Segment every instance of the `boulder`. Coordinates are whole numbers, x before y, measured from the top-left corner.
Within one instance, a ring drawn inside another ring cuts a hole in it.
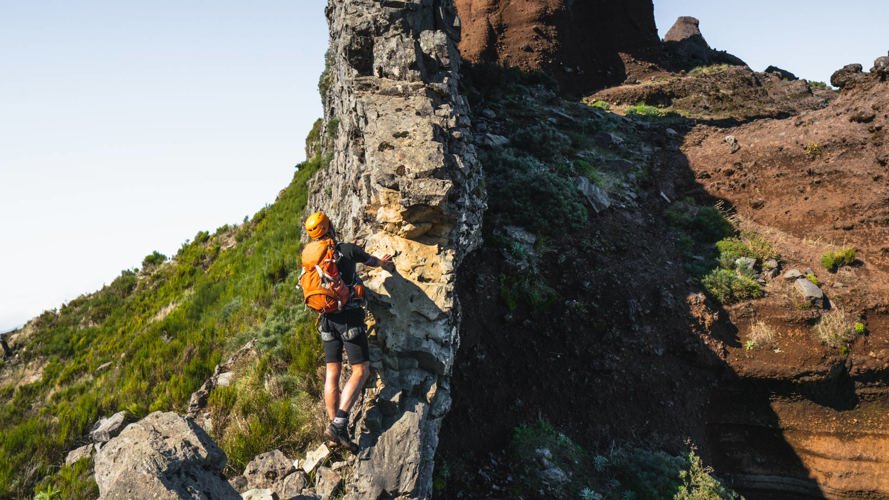
[[[863,68],[861,64],[849,64],[833,73],[830,81],[831,85],[840,89],[847,88],[867,79],[867,75],[862,72]]]
[[[871,69],[870,72],[878,76],[883,79],[887,76],[889,76],[889,55],[885,56],[881,56],[874,61],[874,65]]]
[[[288,500],[299,496],[308,485],[308,479],[304,471],[298,470],[286,476],[277,491],[280,497],[285,500]]]
[[[824,295],[822,290],[816,285],[807,279],[805,278],[800,278],[795,281],[794,285],[797,291],[808,301],[816,305],[820,302],[823,302]]]
[[[226,456],[205,432],[192,421],[171,412],[154,412],[138,422],[129,425],[116,437],[107,442],[97,453],[95,459],[95,478],[98,485],[101,499],[123,499],[144,498],[177,500],[187,498],[239,499],[240,495],[221,475],[226,462]]]
[[[316,475],[315,492],[324,500],[331,498],[341,490],[344,484],[343,478],[338,473],[327,467],[320,467]]]
[[[682,16],[676,19],[674,24],[667,33],[664,39],[665,42],[679,42],[696,37],[700,37],[703,41],[703,36],[700,30],[700,23],[697,18],[689,16]]]
[[[731,149],[731,153],[735,153],[736,152],[740,149],[740,145],[737,139],[733,135],[729,135],[725,137],[725,142],[729,145]]]
[[[95,446],[91,443],[75,449],[68,453],[66,457],[65,464],[70,465],[80,460],[85,458],[89,458],[92,454],[94,447]]]
[[[293,463],[278,449],[256,456],[246,467],[243,475],[247,481],[248,488],[253,489],[276,488],[284,479],[289,474],[294,470]]]
[[[95,423],[90,432],[90,438],[95,443],[106,443],[121,432],[127,419],[127,412],[121,411],[109,417],[101,419]]]
[[[312,473],[330,454],[330,451],[326,444],[322,444],[314,450],[307,453],[305,459],[302,464],[302,469],[308,474]]]
[[[779,75],[782,79],[787,80],[798,80],[797,76],[790,72],[781,68],[774,66],[769,65],[765,70],[765,73],[771,73]]]

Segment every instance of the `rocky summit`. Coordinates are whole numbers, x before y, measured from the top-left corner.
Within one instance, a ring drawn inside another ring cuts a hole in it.
[[[328,499],[433,498],[889,498],[887,436],[889,349],[889,142],[889,59],[880,48],[872,65],[855,63],[836,70],[829,84],[798,79],[782,60],[762,73],[706,42],[706,20],[683,15],[659,41],[651,1],[340,0],[328,2],[329,48],[319,86],[324,113],[306,140],[307,157],[274,203],[237,225],[199,232],[170,258],[155,252],[97,292],[83,295],[7,334],[0,374],[0,497]],[[328,423],[322,404],[324,363],[316,315],[303,306],[298,280],[304,218],[318,209],[329,214],[340,240],[357,242],[373,255],[393,255],[394,269],[358,266],[367,294],[371,372],[348,421],[359,450],[353,453],[321,437]]]

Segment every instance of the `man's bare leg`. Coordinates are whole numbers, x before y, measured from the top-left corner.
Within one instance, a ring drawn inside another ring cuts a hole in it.
[[[334,362],[330,363],[326,363],[326,371],[324,393],[324,398],[326,410],[330,421],[335,419],[336,411],[340,404],[340,398],[339,381],[342,367],[342,363]]]
[[[357,399],[358,394],[368,379],[370,373],[369,366],[369,361],[351,366],[352,371],[349,379],[344,387],[340,401],[339,409],[347,413],[349,412]],[[330,413],[329,408],[327,413]]]

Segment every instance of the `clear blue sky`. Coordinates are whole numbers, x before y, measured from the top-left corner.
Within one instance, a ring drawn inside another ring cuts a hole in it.
[[[82,293],[96,290],[126,268],[139,267],[142,257],[156,249],[169,255],[196,232],[239,221],[273,200],[290,179],[293,165],[304,159],[303,140],[315,118],[321,115],[317,86],[327,42],[322,0],[160,0],[149,2],[118,0],[0,0],[0,221],[0,332],[11,328]],[[760,70],[773,63],[811,80],[828,80],[832,71],[849,62],[861,62],[866,68],[889,48],[882,1],[770,1],[719,2],[655,0],[657,23],[662,36],[678,15],[696,15],[711,46],[732,52]]]
[[[654,0],[657,27],[662,38],[680,15],[696,16],[701,22],[701,32],[711,47],[729,52],[741,58],[755,70],[762,71],[771,64],[789,70],[801,78],[827,82],[834,71],[849,63],[861,63],[867,71],[876,57],[887,54],[889,50],[889,29],[885,28],[889,4],[884,0],[851,0],[843,2],[823,0],[752,0],[736,1],[714,0]]]

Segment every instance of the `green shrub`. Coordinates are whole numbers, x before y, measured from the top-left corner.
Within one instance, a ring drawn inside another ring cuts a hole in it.
[[[809,273],[810,274],[806,274],[806,279],[817,286],[821,286],[821,283],[819,279],[813,274]]]
[[[860,335],[864,335],[866,332],[866,327],[863,323],[859,322],[855,322],[853,326],[856,333]]]
[[[811,143],[804,146],[804,151],[810,159],[814,159],[821,156],[823,153],[822,147],[817,143]]]
[[[535,273],[519,275],[505,274],[499,276],[501,298],[511,311],[524,307],[534,310],[545,309],[550,307],[560,299],[559,294],[545,282],[541,276]]]
[[[610,111],[611,107],[611,104],[605,101],[601,100],[595,100],[591,102],[590,101],[589,106],[596,108],[601,109],[605,111]]]
[[[713,243],[733,233],[734,229],[730,222],[726,219],[718,209],[714,207],[696,205],[690,200],[683,200],[673,204],[667,211],[667,218],[671,225],[683,230],[694,242],[707,243]]]
[[[163,254],[157,251],[153,251],[153,252],[145,257],[142,262],[142,269],[147,269],[155,267],[160,264],[166,261],[167,257]]]
[[[674,456],[663,452],[638,448],[616,448],[606,455],[594,455],[543,420],[535,424],[519,426],[514,430],[509,449],[509,461],[517,480],[511,492],[512,497],[539,498],[593,498],[594,491],[609,499],[664,499],[697,500],[736,499],[738,495],[724,486],[712,475],[714,470],[705,466],[693,448],[685,456]],[[543,467],[563,471],[563,481],[553,481],[541,475]]]
[[[588,161],[581,159],[574,160],[574,166],[577,172],[587,178],[596,185],[601,185],[602,181],[601,173]]]
[[[765,295],[760,284],[747,276],[742,276],[735,271],[720,268],[713,271],[704,277],[700,282],[708,292],[721,303],[728,304],[759,298]]]
[[[826,83],[822,81],[807,81],[808,87],[812,89],[833,90],[833,87]]]
[[[820,260],[822,266],[830,272],[836,272],[839,267],[851,265],[856,261],[856,250],[852,247],[847,247],[833,251],[829,251],[823,254]]]
[[[550,160],[558,156],[563,156],[567,151],[571,145],[571,141],[569,137],[559,131],[546,122],[542,122],[537,124],[522,128],[512,136],[511,143],[516,147],[527,152],[542,160]]]
[[[526,156],[516,156],[509,148],[493,151],[483,151],[480,157],[485,170],[489,209],[486,215],[505,225],[509,224],[521,226],[539,235],[549,235],[558,234],[567,228],[585,225],[588,220],[588,212],[585,204],[572,181],[551,170],[534,158]],[[546,207],[546,217],[541,217],[528,207]]]

